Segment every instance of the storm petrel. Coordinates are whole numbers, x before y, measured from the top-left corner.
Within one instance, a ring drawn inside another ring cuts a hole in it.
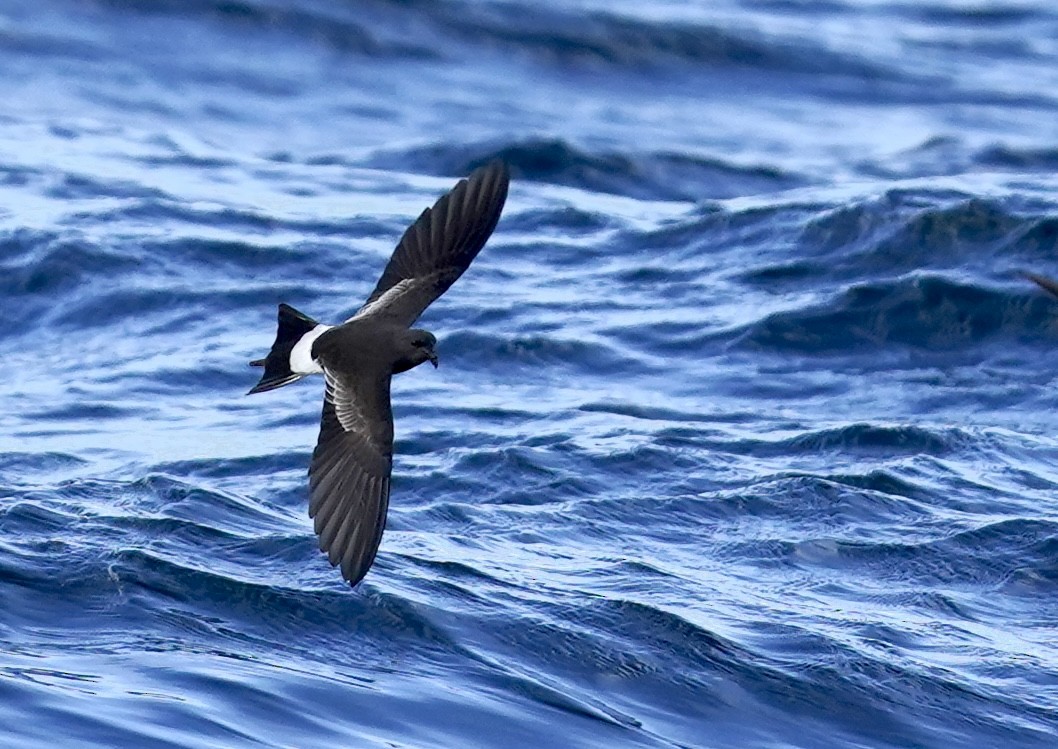
[[[266,358],[250,363],[264,368],[264,374],[250,394],[272,390],[316,373],[323,374],[326,385],[319,436],[309,467],[310,511],[320,548],[352,586],[362,580],[374,561],[385,526],[389,498],[394,432],[390,400],[391,377],[428,361],[437,367],[436,337],[426,330],[411,328],[416,319],[464,273],[490,237],[500,217],[508,191],[509,173],[504,162],[495,161],[474,171],[423,213],[404,233],[372,293],[355,315],[337,326],[323,325],[286,304],[279,304],[277,336]]]
[[[1043,289],[1055,296],[1058,296],[1058,282],[1048,277],[1029,272],[1023,272],[1022,275],[1031,280]]]

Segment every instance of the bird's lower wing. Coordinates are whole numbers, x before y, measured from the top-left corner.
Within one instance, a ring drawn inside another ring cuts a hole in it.
[[[344,377],[329,371],[324,367],[327,384],[318,443],[313,454],[309,472],[311,493],[309,509],[319,541],[319,548],[326,553],[331,564],[340,566],[343,577],[353,586],[360,581],[373,563],[384,530],[389,497],[392,456],[393,427],[389,399],[389,375],[359,379]]]

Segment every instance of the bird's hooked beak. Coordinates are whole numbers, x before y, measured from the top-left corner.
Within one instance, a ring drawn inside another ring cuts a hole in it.
[[[432,349],[428,355],[428,359],[431,363],[435,369],[438,368],[439,362],[439,358],[437,354]]]

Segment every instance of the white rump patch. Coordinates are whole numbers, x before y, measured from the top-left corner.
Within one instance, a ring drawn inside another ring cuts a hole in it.
[[[323,371],[319,364],[312,357],[311,352],[314,341],[333,326],[319,324],[301,337],[293,347],[290,354],[290,368],[292,373],[304,375],[308,374],[319,373]]]

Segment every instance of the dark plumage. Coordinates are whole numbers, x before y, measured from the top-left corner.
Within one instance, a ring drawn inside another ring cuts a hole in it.
[[[1054,296],[1058,297],[1058,282],[1048,277],[1028,272],[1024,272],[1023,275],[1034,282],[1042,288]]]
[[[323,373],[326,384],[319,437],[309,469],[310,511],[321,549],[351,585],[360,582],[372,564],[384,530],[389,497],[393,441],[393,426],[390,398],[390,377],[430,360],[436,368],[435,337],[427,331],[409,328],[425,309],[456,281],[476,257],[495,228],[506,199],[509,177],[505,164],[497,161],[476,170],[428,209],[406,230],[370,297],[354,316],[334,328],[322,325],[286,305],[280,305],[277,337],[267,358],[250,363],[266,370],[252,393],[274,389],[313,373]]]

